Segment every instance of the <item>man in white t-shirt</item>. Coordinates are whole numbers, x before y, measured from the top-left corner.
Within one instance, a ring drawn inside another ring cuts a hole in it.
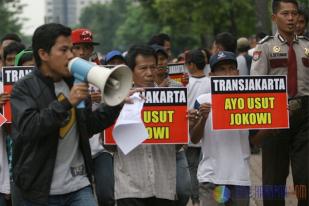
[[[188,108],[191,109],[193,108],[196,98],[202,94],[210,92],[210,87],[205,86],[209,84],[209,79],[204,72],[204,68],[206,63],[205,61],[205,57],[201,50],[197,49],[195,50],[191,50],[186,53],[185,58],[185,64],[188,71],[190,75],[189,78],[189,82],[187,86],[188,90]],[[189,167],[191,178],[192,193],[191,198],[193,206],[199,206],[198,184],[197,175],[196,177],[198,165],[200,161],[201,157],[201,149],[200,144],[193,144],[190,142],[186,151],[186,155]]]
[[[211,93],[201,95],[197,98],[194,106],[196,119],[190,122],[190,126],[191,142],[196,143],[201,141],[203,157],[198,167],[198,171],[197,176],[200,184],[199,191],[201,205],[214,206],[225,204],[224,205],[249,206],[250,179],[249,172],[249,159],[250,153],[248,137],[248,130],[218,131],[214,131],[211,127],[212,123],[211,106]],[[231,52],[221,51],[210,58],[211,71],[210,76],[226,76],[239,75],[237,68],[237,62],[235,54]]]

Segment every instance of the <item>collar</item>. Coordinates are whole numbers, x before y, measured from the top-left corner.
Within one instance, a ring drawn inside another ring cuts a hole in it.
[[[277,37],[279,41],[283,44],[287,44],[287,40],[277,31],[275,36]],[[298,43],[299,39],[297,35],[294,35],[293,43]]]

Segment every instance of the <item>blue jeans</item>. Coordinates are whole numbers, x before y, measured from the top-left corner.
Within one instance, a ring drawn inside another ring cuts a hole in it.
[[[96,204],[90,185],[86,187],[81,189],[77,191],[62,195],[50,195],[48,201],[48,206],[96,206]],[[43,206],[43,204],[38,204],[27,200],[23,200],[23,202],[22,206]]]
[[[189,168],[191,179],[192,192],[191,199],[193,204],[199,202],[199,183],[197,179],[197,172],[198,166],[202,156],[201,155],[201,148],[199,147],[188,147],[186,151],[186,155],[189,167]]]
[[[190,176],[187,159],[186,158],[184,150],[179,152],[177,152],[176,157],[176,186],[177,200],[175,205],[178,206],[186,206],[189,200],[191,193],[191,181]]]
[[[115,205],[114,194],[114,178],[113,161],[113,157],[110,153],[104,152],[103,152],[97,156],[94,160],[94,166],[95,168],[94,173],[95,181],[96,193],[99,205],[100,206],[113,206]]]

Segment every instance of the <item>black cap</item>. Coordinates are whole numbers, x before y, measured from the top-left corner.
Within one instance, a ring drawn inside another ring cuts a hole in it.
[[[221,51],[216,54],[212,56],[211,57],[209,63],[210,61],[210,65],[211,71],[213,71],[216,65],[221,62],[226,61],[230,61],[236,64],[237,67],[237,61],[235,53],[226,51]]]

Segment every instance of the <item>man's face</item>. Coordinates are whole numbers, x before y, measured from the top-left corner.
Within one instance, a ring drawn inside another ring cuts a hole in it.
[[[298,12],[296,4],[284,2],[280,2],[280,4],[277,13],[273,14],[272,16],[272,20],[275,22],[280,33],[287,34],[294,34],[298,17]]]
[[[224,62],[224,61],[215,66],[215,70],[208,75],[213,76],[235,76],[239,75],[239,71],[238,71],[236,66],[235,63],[229,62]]]
[[[195,70],[194,64],[192,62],[188,63],[190,62],[185,62],[185,67],[190,74],[192,74]]]
[[[15,41],[14,40],[6,39],[8,40],[4,40],[1,45],[0,52],[1,57],[3,57],[3,49],[11,43]]]
[[[156,68],[156,60],[154,56],[144,56],[140,54],[138,54],[135,59],[136,65],[133,70],[133,77],[134,85],[137,87],[153,87],[154,85],[153,73]]]
[[[3,63],[3,66],[14,66],[15,62],[15,58],[16,54],[15,52],[13,53],[11,53],[7,55]]]
[[[298,35],[303,35],[305,33],[306,25],[305,17],[303,15],[299,15],[298,20],[296,25],[296,29],[295,33]]]
[[[92,54],[94,49],[93,45],[85,43],[80,43],[82,44],[74,44],[72,48],[72,52],[75,57],[79,57],[85,60],[89,61],[90,58]]]
[[[168,58],[164,55],[162,54],[158,54],[158,63],[157,67],[154,71],[154,75],[166,75],[167,73]]]
[[[212,55],[216,54],[217,53],[222,50],[220,46],[221,45],[218,45],[214,40],[211,51]]]
[[[163,44],[164,49],[169,56],[170,58],[171,56],[171,42],[169,41],[164,41],[164,46]]]
[[[116,57],[112,58],[109,62],[106,63],[109,65],[116,65],[125,64],[125,62],[122,58],[118,57]]]
[[[42,61],[42,69],[44,66],[44,68],[49,75],[54,79],[59,80],[63,78],[64,77],[70,77],[71,75],[69,71],[68,66],[69,61],[73,58],[73,55],[71,51],[72,45],[71,38],[69,35],[68,37],[64,36],[59,36],[56,40],[49,53],[48,53],[42,49],[39,50],[39,54]]]

